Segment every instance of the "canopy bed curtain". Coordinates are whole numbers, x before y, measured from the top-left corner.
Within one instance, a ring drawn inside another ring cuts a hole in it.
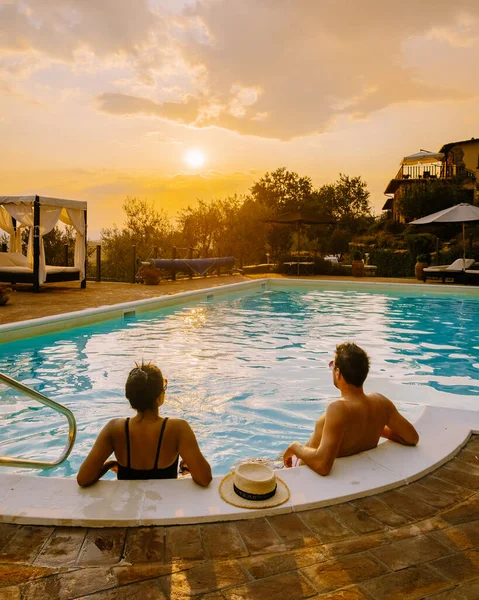
[[[39,290],[41,284],[52,282],[80,280],[82,288],[86,287],[86,262],[87,206],[85,202],[36,196],[30,197],[20,197],[0,196],[0,228],[10,234],[10,259],[17,265],[21,265],[15,273],[13,267],[0,265],[0,273],[1,281],[22,282],[33,282],[35,292]],[[43,236],[47,234],[54,228],[58,221],[62,222],[73,227],[76,233],[74,267],[59,268],[46,266]],[[21,239],[20,230],[22,226],[29,228],[29,237],[27,254],[28,266],[31,271],[30,277],[21,259]]]

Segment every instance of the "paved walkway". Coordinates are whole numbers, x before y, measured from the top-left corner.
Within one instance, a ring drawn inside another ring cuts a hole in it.
[[[85,598],[92,600],[138,600],[200,598],[207,600],[299,600],[305,598],[329,600],[477,600],[479,596],[479,436],[475,436],[454,460],[413,484],[375,496],[327,508],[251,520],[206,525],[119,529],[54,528],[0,524],[0,599],[5,600],[41,600]]]
[[[273,275],[227,276],[213,276],[205,278],[184,279],[176,281],[162,281],[156,286],[123,283],[95,282],[87,282],[87,289],[81,290],[78,282],[72,283],[66,283],[54,286],[50,285],[43,286],[41,293],[35,295],[32,291],[32,286],[16,286],[17,290],[10,293],[10,299],[8,304],[0,307],[0,324],[9,323],[105,305],[109,305],[193,290],[207,288],[249,280],[270,277],[283,277],[272,274]],[[352,282],[365,281],[412,284],[422,283],[414,279],[370,278],[335,277],[318,276],[314,277],[300,277],[308,280],[327,279],[332,279]]]

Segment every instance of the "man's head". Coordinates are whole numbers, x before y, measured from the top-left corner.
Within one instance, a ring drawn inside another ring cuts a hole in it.
[[[336,346],[336,356],[334,361],[333,378],[334,383],[338,388],[338,373],[340,373],[345,382],[350,385],[361,388],[369,372],[369,358],[365,351],[354,343],[347,342]]]

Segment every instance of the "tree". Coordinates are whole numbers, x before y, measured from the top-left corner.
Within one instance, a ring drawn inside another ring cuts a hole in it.
[[[269,225],[264,221],[270,214],[268,209],[248,196],[237,197],[236,195],[221,201],[224,218],[223,240],[219,241],[218,252],[220,256],[222,252],[227,255],[233,255],[244,264],[252,264],[264,261],[267,247],[266,243]]]
[[[262,178],[251,187],[251,195],[254,200],[273,210],[275,215],[285,212],[301,209],[311,196],[313,189],[311,178],[305,176],[301,176],[294,172],[287,171],[285,167],[281,167],[271,173],[267,172]]]
[[[46,264],[57,266],[65,266],[65,246],[68,246],[68,264],[72,267],[74,259],[74,251],[75,237],[74,228],[70,226],[65,226],[64,232],[56,225],[50,232],[43,237]]]
[[[358,223],[371,218],[370,194],[367,188],[367,184],[362,180],[360,176],[354,177],[350,177],[340,173],[339,179],[335,183],[323,185],[313,195],[310,202],[311,208],[316,207],[317,211],[332,218],[343,225],[348,225],[353,231]]]
[[[402,193],[398,200],[398,207],[401,214],[408,222],[450,207],[463,202],[471,202],[471,190],[465,189],[458,183],[441,180],[422,180],[403,186]]]
[[[102,268],[104,277],[121,280],[129,280],[131,276],[132,264],[132,246],[135,245],[138,260],[147,260],[153,257],[154,249],[158,248],[159,255],[168,253],[171,247],[172,229],[171,221],[164,211],[156,209],[153,204],[145,200],[141,200],[135,197],[127,197],[122,207],[126,215],[125,227],[121,228],[115,225],[111,228],[101,229],[102,255]]]
[[[214,199],[207,202],[199,199],[197,208],[189,206],[185,209],[181,210],[178,216],[178,223],[181,229],[187,244],[194,247],[199,246],[199,250],[201,257],[207,258],[210,252],[214,239],[220,235],[224,224],[221,211],[218,200]]]
[[[159,210],[155,208],[153,203],[133,197],[127,197],[122,207],[126,215],[125,227],[131,238],[132,244],[136,245],[138,254],[143,257],[149,256],[155,247],[159,249],[160,253],[165,252],[170,246],[170,239],[172,231],[172,226],[169,218],[163,210]]]

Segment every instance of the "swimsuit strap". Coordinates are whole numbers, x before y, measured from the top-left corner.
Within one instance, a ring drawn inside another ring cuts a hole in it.
[[[158,460],[164,432],[166,424],[168,418],[165,418],[162,427],[161,431],[158,445],[154,464],[153,469],[156,469],[157,467]]]
[[[129,429],[129,418],[127,418],[125,422],[126,443],[127,445],[127,468],[130,468],[130,448]]]

